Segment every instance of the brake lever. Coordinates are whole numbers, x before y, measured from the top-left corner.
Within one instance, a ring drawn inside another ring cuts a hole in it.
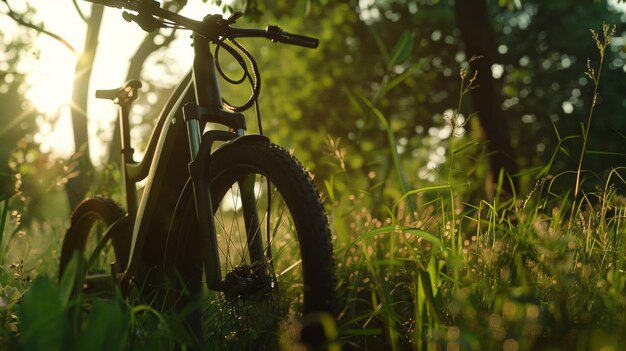
[[[241,12],[234,12],[227,20],[226,18],[226,23],[229,25],[234,24],[237,20],[243,16],[243,13]]]
[[[149,32],[154,32],[157,28],[161,27],[161,22],[150,15],[141,14],[135,15],[125,11],[122,13],[122,17],[128,22],[136,22],[144,31]]]

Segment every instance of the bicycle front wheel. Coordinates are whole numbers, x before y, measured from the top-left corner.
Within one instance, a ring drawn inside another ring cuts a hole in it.
[[[291,349],[301,341],[310,346],[320,345],[324,339],[319,316],[331,312],[333,289],[333,263],[329,229],[326,216],[313,183],[298,161],[280,147],[264,142],[251,142],[217,151],[211,158],[209,173],[206,177],[207,186],[210,190],[213,206],[223,290],[219,292],[212,292],[204,311],[204,329],[207,333],[209,346],[222,349],[266,349],[270,350]],[[182,230],[195,230],[196,223],[193,202],[189,201]]]

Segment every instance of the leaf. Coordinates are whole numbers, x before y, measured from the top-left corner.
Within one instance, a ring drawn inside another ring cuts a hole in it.
[[[295,6],[293,11],[295,15],[299,16],[303,16],[303,17],[308,15],[310,11],[310,7],[311,5],[310,0],[298,0]]]
[[[585,150],[585,154],[599,155],[612,156],[626,156],[626,153],[619,152],[615,152],[598,150]]]
[[[4,230],[7,221],[9,210],[9,199],[4,199],[0,202],[2,202],[2,211],[0,214],[0,248],[2,243]]]
[[[407,60],[410,55],[412,51],[413,45],[413,33],[405,30],[398,41],[395,45],[391,53],[390,58],[387,65],[387,70],[389,71],[395,66],[402,63]]]
[[[382,333],[382,329],[380,328],[369,328],[351,329],[345,328],[343,329],[342,330],[342,334],[350,336],[368,336],[381,335]]]
[[[375,107],[371,101],[364,96],[359,94],[360,102],[370,111],[367,111],[379,121],[386,133],[387,137],[388,146],[391,156],[394,168],[398,177],[400,185],[400,190],[404,193],[408,193],[408,181],[406,177],[402,166],[395,139],[395,135],[391,127],[391,123],[383,113],[379,109]],[[412,198],[406,198],[408,208],[410,209],[410,216],[413,217],[416,210],[416,205]]]
[[[427,241],[436,247],[440,250],[443,250],[443,244],[441,240],[436,236],[423,230],[415,228],[403,228],[403,232],[412,234],[423,239]]]
[[[124,350],[127,346],[127,338],[129,334],[128,321],[123,310],[118,301],[109,301],[95,300],[92,305],[92,309],[84,329],[82,329],[77,344],[77,350],[100,350],[104,351],[113,350]]]
[[[199,344],[194,335],[191,334],[190,331],[186,325],[186,321],[181,317],[184,317],[180,315],[172,314],[173,315],[168,315],[166,320],[169,334],[172,338],[183,345],[187,345],[195,347],[199,347]]]
[[[414,235],[423,239],[427,241],[439,249],[443,251],[443,244],[441,240],[436,236],[423,230],[415,228],[396,226],[387,226],[378,228],[359,235],[357,239],[350,245],[353,246],[358,244],[358,243],[363,241],[374,237],[381,234],[385,234],[408,233]]]
[[[60,302],[58,291],[49,278],[44,277],[40,277],[34,280],[32,287],[24,294],[23,301],[19,310],[19,315],[22,334],[20,340],[20,344],[24,350],[44,350],[48,351],[63,350],[67,349],[70,338],[70,328],[67,311]]]
[[[435,300],[434,293],[432,287],[433,283],[428,272],[424,271],[423,269],[419,269],[419,279],[421,283],[422,292],[424,293],[425,300],[429,309],[429,315],[438,323],[440,323],[440,318],[438,312],[437,303],[436,305]]]
[[[431,186],[414,189],[409,191],[405,191],[404,194],[394,205],[392,209],[392,213],[394,216],[397,214],[397,210],[399,206],[402,201],[407,201],[409,206],[416,206],[413,200],[416,194],[433,191],[448,190],[450,189],[450,185],[440,185],[438,186]],[[415,212],[414,208],[412,211]]]
[[[74,288],[78,272],[80,256],[78,252],[75,252],[66,267],[62,277],[61,278],[59,285],[60,290],[59,295],[61,303],[65,306],[67,306],[72,292]]]
[[[413,65],[408,69],[399,75],[390,80],[385,84],[381,88],[380,96],[384,96],[388,92],[411,77],[417,72],[421,70],[422,64],[421,62]]]
[[[469,142],[469,143],[453,151],[453,154],[457,155],[458,154],[464,150],[473,146],[484,144],[484,142],[476,141],[472,141],[474,142]]]

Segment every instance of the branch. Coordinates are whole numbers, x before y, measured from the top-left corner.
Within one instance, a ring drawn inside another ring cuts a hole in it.
[[[74,6],[77,12],[81,18],[86,24],[88,21],[87,17],[86,17],[80,8],[80,7],[77,2],[77,0],[72,0]]]
[[[77,52],[71,44],[66,40],[60,36],[43,28],[42,26],[36,25],[24,19],[24,15],[18,13],[13,10],[7,0],[2,0],[6,5],[9,12],[4,14],[12,19],[17,23],[21,25],[35,30],[39,33],[45,34],[59,42],[72,52],[75,56],[79,56]]]

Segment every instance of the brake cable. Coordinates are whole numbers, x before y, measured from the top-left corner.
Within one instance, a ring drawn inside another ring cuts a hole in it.
[[[261,81],[257,63],[248,50],[236,40],[232,38],[225,37],[216,42],[216,48],[214,53],[215,59],[215,63],[217,70],[222,78],[229,83],[235,85],[242,84],[247,78],[252,88],[252,94],[244,104],[240,105],[234,105],[223,99],[224,108],[234,112],[241,112],[250,108],[256,101],[260,93],[261,85]],[[219,61],[219,50],[222,48],[227,51],[239,64],[243,71],[242,77],[238,79],[233,79],[224,72]],[[245,59],[248,60],[252,72],[251,74]],[[232,47],[226,43],[226,40],[233,45]]]
[[[260,133],[262,134],[261,118],[258,103],[258,98],[260,93],[261,85],[260,73],[256,61],[251,54],[245,47],[232,37],[225,36],[215,41],[216,47],[214,52],[215,64],[217,70],[222,78],[227,82],[233,85],[239,85],[248,80],[252,89],[251,95],[245,103],[241,105],[236,105],[229,103],[226,99],[222,98],[224,108],[232,112],[242,112],[255,105],[256,114]],[[143,29],[149,32],[154,31],[157,27],[180,29],[188,29],[170,20],[155,17],[151,15],[145,15],[140,11],[135,15],[124,11],[122,15],[125,20],[129,22],[134,21]],[[226,74],[220,65],[219,56],[219,50],[222,48],[227,51],[238,63],[243,71],[242,77],[238,79],[233,79]],[[236,13],[226,20],[228,25],[232,24],[243,15],[240,13]],[[248,60],[252,72],[250,72],[246,59]],[[227,44],[227,40],[231,45]]]

